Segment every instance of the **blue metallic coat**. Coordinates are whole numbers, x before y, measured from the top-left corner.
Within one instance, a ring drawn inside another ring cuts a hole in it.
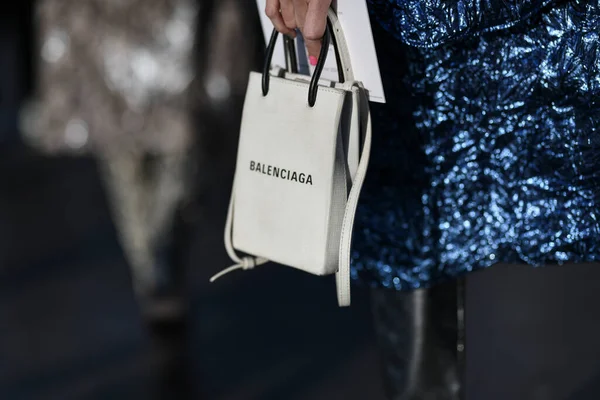
[[[538,265],[600,260],[600,0],[540,1],[536,0],[369,0],[371,14],[383,29],[374,29],[388,105],[372,105],[375,127],[371,165],[358,214],[354,242],[353,278],[366,284],[403,290],[427,286],[500,262]]]

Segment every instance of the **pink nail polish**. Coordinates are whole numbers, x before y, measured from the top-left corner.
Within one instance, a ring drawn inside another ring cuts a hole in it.
[[[310,56],[309,59],[309,61],[312,66],[316,66],[317,62],[317,57],[313,56]]]

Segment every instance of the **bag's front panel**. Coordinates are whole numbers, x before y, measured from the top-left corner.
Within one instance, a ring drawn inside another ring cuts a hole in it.
[[[312,108],[307,105],[308,84],[272,77],[268,96],[262,96],[260,74],[252,73],[250,79],[244,110],[236,168],[233,231],[233,243],[235,248],[253,255],[266,257],[273,261],[319,275],[333,272],[327,266],[326,255],[337,141],[341,114],[345,92],[339,89],[319,88],[316,105]]]

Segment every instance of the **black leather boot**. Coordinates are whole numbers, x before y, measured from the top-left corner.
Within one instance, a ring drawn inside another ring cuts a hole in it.
[[[428,289],[420,289],[409,292],[399,292],[382,289],[372,289],[372,303],[376,334],[380,350],[383,367],[383,378],[386,391],[390,400],[462,400],[463,382],[462,376],[464,353],[464,322],[462,281],[432,287]]]

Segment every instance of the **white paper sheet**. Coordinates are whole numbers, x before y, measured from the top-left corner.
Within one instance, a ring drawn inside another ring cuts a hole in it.
[[[347,41],[355,78],[362,83],[368,91],[370,100],[374,102],[385,103],[385,96],[368,13],[367,5],[365,0],[341,0],[337,5],[337,13]],[[331,45],[322,76],[322,78],[334,81],[338,79],[337,67],[335,59],[335,53]],[[309,65],[302,39],[299,35],[296,41],[298,52],[298,69],[300,73],[311,74],[313,68]],[[258,7],[266,43],[268,43],[272,33],[273,25],[264,12],[267,0],[256,0]],[[283,39],[280,35],[273,57],[273,65],[285,66],[285,58],[283,46]]]

